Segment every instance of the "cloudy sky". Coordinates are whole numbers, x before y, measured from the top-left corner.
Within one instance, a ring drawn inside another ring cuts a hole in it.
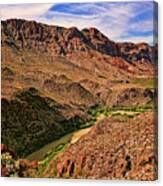
[[[156,19],[154,15],[154,5],[152,1],[145,1],[143,2],[118,2],[110,3],[112,2],[86,3],[68,3],[46,4],[32,4],[10,5],[0,5],[1,15],[1,19],[17,18],[21,18],[30,20],[34,20],[45,23],[54,25],[58,25],[66,27],[70,27],[75,26],[81,29],[88,27],[96,27],[107,36],[111,39],[117,41],[147,42],[151,44],[153,43],[153,33],[157,34],[154,29],[154,23]]]

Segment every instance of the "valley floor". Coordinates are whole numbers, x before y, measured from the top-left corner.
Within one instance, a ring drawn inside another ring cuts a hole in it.
[[[31,160],[35,160],[39,161],[39,165],[38,170],[35,170],[28,176],[33,177],[51,177],[66,178],[113,179],[132,179],[151,180],[156,179],[157,167],[157,153],[154,145],[156,141],[155,137],[156,127],[154,119],[154,107],[145,105],[147,106],[131,107],[125,107],[109,110],[105,108],[102,108],[92,111],[93,115],[96,119],[96,122],[91,126],[86,125],[86,128],[71,133],[54,142],[47,145],[38,151],[27,157]],[[141,157],[139,162],[139,157]]]
[[[157,126],[155,110],[157,110],[157,91],[156,78],[157,65],[153,59],[157,59],[157,46],[152,47],[144,43],[117,43],[109,39],[96,29],[85,29],[80,31],[76,28],[64,28],[56,26],[50,26],[32,21],[17,19],[10,20],[2,21],[2,70],[1,126],[2,158],[2,176],[10,177],[71,178],[102,179],[120,179],[153,180],[157,178],[157,134],[156,132]]]

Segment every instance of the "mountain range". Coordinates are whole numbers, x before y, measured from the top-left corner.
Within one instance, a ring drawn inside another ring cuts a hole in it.
[[[79,178],[83,177],[96,178],[124,178],[155,179],[155,174],[137,177],[135,173],[136,169],[140,169],[141,165],[137,165],[132,172],[128,174],[136,160],[134,156],[140,155],[140,152],[131,152],[135,148],[133,145],[124,147],[132,154],[121,157],[125,161],[122,173],[116,173],[120,168],[120,162],[113,172],[107,173],[107,167],[101,158],[105,158],[109,162],[108,156],[112,156],[110,151],[100,155],[101,148],[104,146],[104,137],[109,138],[105,148],[109,149],[113,139],[116,135],[119,141],[120,128],[125,141],[132,140],[132,136],[136,130],[135,140],[140,137],[139,133],[141,129],[145,131],[146,125],[146,120],[150,120],[149,136],[153,127],[152,116],[153,112],[143,113],[147,110],[153,108],[153,104],[156,99],[157,95],[155,80],[157,69],[157,46],[151,46],[146,43],[141,43],[115,42],[108,38],[96,28],[86,28],[80,31],[77,27],[66,28],[58,26],[52,26],[41,23],[19,19],[10,19],[1,22],[2,80],[2,143],[7,145],[15,151],[18,158],[26,158],[46,145],[86,126],[95,124],[91,131],[74,144],[69,146],[65,154],[58,155],[55,168],[50,170],[49,165],[42,175],[46,174],[51,177],[51,171],[54,171],[58,177],[75,177]],[[128,109],[137,114],[134,118],[125,120],[113,118],[106,118],[98,123],[98,119],[93,112],[102,114],[108,113],[108,109],[114,109],[121,110],[120,115]],[[156,161],[155,153],[146,157],[151,165]],[[74,159],[83,147],[83,151],[81,163]],[[139,128],[129,127],[132,121],[137,126],[137,119],[143,123]],[[123,131],[123,125],[131,134],[128,139],[125,131]],[[151,136],[149,145],[152,150],[154,140]],[[98,172],[99,166],[105,166],[104,172]],[[119,127],[110,139],[110,130],[115,130]],[[75,163],[81,167],[74,174],[75,168]],[[93,160],[92,153],[96,151],[97,155],[95,160]],[[111,124],[110,129],[106,123],[116,123],[115,126]],[[68,161],[64,167],[59,163]],[[137,149],[141,143],[141,139],[136,147]],[[118,142],[116,144],[113,148],[118,148]],[[91,167],[91,162],[94,162],[94,167]],[[142,119],[138,116],[141,112]],[[91,153],[87,154],[86,149]],[[148,161],[143,166],[148,165]],[[88,170],[91,174],[86,174]],[[113,166],[114,162],[109,164]],[[71,151],[73,155],[69,155]],[[124,152],[120,152],[119,156]],[[71,158],[66,160],[68,156]],[[84,161],[84,165],[80,164]]]

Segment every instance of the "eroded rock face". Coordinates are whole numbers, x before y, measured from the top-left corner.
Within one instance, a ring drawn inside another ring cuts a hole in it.
[[[87,53],[91,51],[97,51],[103,54],[114,56],[118,56],[124,59],[128,62],[139,61],[144,62],[149,62],[154,63],[154,60],[156,60],[157,46],[151,47],[145,43],[136,44],[132,43],[116,43],[110,40],[98,30],[95,28],[84,29],[80,31],[75,27],[67,29],[62,27],[56,26],[50,26],[33,21],[29,21],[18,19],[11,19],[6,21],[2,21],[2,46],[6,44],[10,46],[14,47],[20,50],[23,49],[35,49],[41,52],[48,53],[52,56],[58,55],[62,55],[64,56],[73,52],[77,52],[78,51]]]
[[[67,133],[72,131],[78,128],[80,124],[84,123],[88,119],[88,115],[82,110],[80,110],[80,106],[73,108],[73,106],[61,104],[51,99],[40,94],[38,90],[32,87],[25,90],[20,91],[10,100],[3,98],[2,101],[2,143],[6,144],[17,152],[18,157],[23,157],[36,150],[40,148],[44,145],[59,138]],[[88,108],[89,110],[89,105],[84,105],[85,112]],[[92,103],[91,107],[93,105],[93,101]]]
[[[57,76],[59,77],[54,76],[50,79],[48,79],[44,81],[43,88],[48,91],[54,93],[59,96],[63,97],[68,100],[73,105],[84,107],[90,107],[95,105],[96,104],[100,104],[100,99],[99,99],[95,96],[91,96],[93,95],[80,84],[81,83],[70,81],[72,80],[68,79],[64,76]]]
[[[88,50],[89,48],[89,44],[88,46],[84,43],[88,41],[87,40],[83,34],[76,28],[75,27],[67,29],[62,27],[54,26],[50,26],[32,21],[27,21],[18,19],[14,19],[12,20],[2,21],[2,45],[6,44],[12,46],[16,47],[18,49],[34,49],[38,50],[42,52],[48,53],[51,55],[64,55],[69,52],[71,51],[82,50]]]
[[[98,30],[95,28],[91,28],[87,29],[83,29],[82,31],[84,34],[88,39],[91,43],[91,45],[93,49],[98,51],[104,54],[107,54],[112,56],[116,56],[118,55],[118,51],[117,48],[116,43],[110,40]]]
[[[140,43],[136,44],[132,43],[119,43],[118,42],[117,47],[118,45],[119,55],[127,61],[130,62],[145,62],[156,63],[156,56],[155,58],[157,51],[154,49],[158,47],[157,46],[153,47],[150,47],[148,44],[144,43]]]
[[[131,121],[131,119],[116,118],[105,119],[95,126],[92,129],[89,133],[80,139],[77,143],[72,145],[62,154],[60,154],[56,160],[52,160],[50,164],[48,169],[46,169],[45,174],[49,177],[53,177],[52,172],[55,173],[58,178],[74,178],[107,179],[123,179],[146,180],[152,180],[156,179],[157,167],[157,156],[154,145],[156,141],[155,136],[155,125],[153,119],[153,113],[149,112],[140,115]],[[51,169],[53,166],[53,172]]]
[[[131,89],[126,89],[121,92],[116,96],[115,95],[115,99],[114,106],[128,105],[128,107],[131,103],[132,101],[132,105],[143,105],[154,102],[157,96],[156,94],[156,90],[147,88],[146,89],[136,88],[129,88]]]
[[[157,60],[157,45],[156,48],[143,43],[139,44],[127,43],[116,43],[110,40],[95,28],[85,29],[81,31],[74,27],[68,29],[57,26],[50,26],[33,21],[29,21],[17,19],[2,21],[2,78],[3,82],[2,99],[2,142],[15,150],[18,156],[23,157],[37,150],[48,143],[57,139],[79,127],[79,125],[87,122],[91,117],[86,113],[90,108],[94,108],[98,105],[107,106],[111,107],[121,105],[137,105],[151,103],[155,94],[152,89],[145,89],[142,84],[137,87],[133,88],[131,83],[134,78],[141,77],[147,80],[149,76],[153,79],[154,64],[153,58]],[[45,174],[49,177],[53,177],[55,173],[57,177],[83,178],[134,179],[151,180],[155,178],[156,158],[153,148],[154,142],[154,135],[153,131],[154,127],[152,113],[146,113],[132,120],[122,120],[113,118],[107,119],[94,127],[90,133],[68,148],[63,154],[59,155],[55,162],[51,162],[52,167],[47,167]]]

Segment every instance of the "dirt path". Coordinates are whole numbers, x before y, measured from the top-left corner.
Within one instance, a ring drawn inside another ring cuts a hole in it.
[[[80,131],[74,132],[74,135],[73,133],[72,138],[70,142],[72,144],[76,142],[84,135],[88,133],[91,129],[91,127],[88,128],[79,130]]]
[[[78,141],[82,136],[86,134],[91,130],[92,126],[91,127],[83,129],[80,130],[73,133],[72,138],[70,142],[72,144]],[[106,117],[103,113],[101,114],[97,117],[97,119],[96,124],[100,121],[104,119]]]

